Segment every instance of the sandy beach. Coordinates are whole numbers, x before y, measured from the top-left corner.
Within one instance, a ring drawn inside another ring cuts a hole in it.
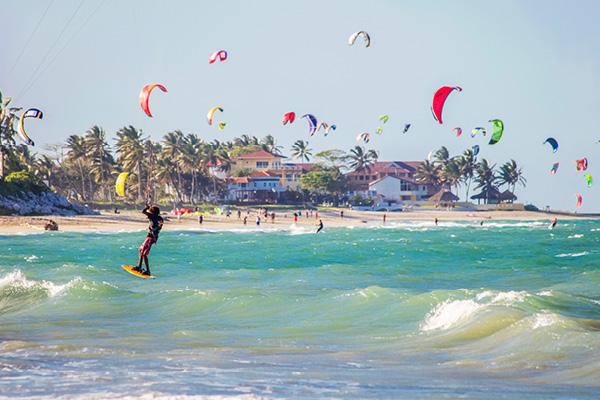
[[[470,211],[422,210],[407,212],[375,212],[344,209],[344,218],[340,218],[339,211],[328,210],[318,212],[318,220],[313,212],[307,219],[305,212],[295,223],[299,226],[315,226],[321,218],[325,227],[366,225],[379,226],[383,224],[384,213],[388,224],[398,220],[433,221],[437,218],[440,222],[447,221],[468,221],[479,222],[489,220],[550,220],[554,218],[563,219],[596,219],[600,216],[595,214],[576,214],[558,211],[541,212],[525,211]],[[75,216],[66,217],[54,216],[17,217],[7,216],[0,216],[0,234],[27,233],[44,230],[45,223],[52,219],[57,223],[60,231],[77,231],[81,232],[119,230],[144,230],[148,225],[147,219],[141,212],[123,211],[119,214],[104,212],[99,215]],[[237,211],[232,212],[231,218],[214,214],[205,216],[201,226],[196,216],[182,216],[180,220],[169,212],[160,214],[165,218],[164,230],[195,229],[235,229],[243,227],[243,218],[247,216],[247,228],[255,228],[258,208],[243,211],[240,220],[237,216]],[[266,228],[273,227],[286,227],[294,224],[294,218],[291,210],[280,211],[273,209],[276,215],[274,220],[261,218],[261,226]]]

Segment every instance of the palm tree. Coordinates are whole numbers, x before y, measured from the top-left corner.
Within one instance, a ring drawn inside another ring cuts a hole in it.
[[[180,160],[184,138],[184,134],[180,130],[176,130],[176,131],[168,133],[164,136],[163,148],[165,154],[163,154],[174,163],[177,174],[177,185],[175,186],[177,199],[175,200],[178,201],[181,199],[181,184],[182,180],[181,177]]]
[[[373,165],[377,160],[379,155],[378,152],[372,149],[365,152],[365,148],[361,146],[355,146],[347,157],[349,163],[349,167],[354,171],[362,170],[370,172],[372,163]]]
[[[72,162],[76,163],[79,169],[81,180],[81,197],[83,201],[87,200],[85,180],[85,175],[87,172],[87,167],[84,171],[85,162],[87,153],[88,153],[84,138],[75,134],[70,136],[67,140],[67,147],[69,150],[67,154],[67,159]]]
[[[86,157],[91,160],[90,181],[93,176],[96,184],[100,185],[104,194],[104,198],[107,198],[105,189],[107,185],[107,181],[112,179],[112,175],[114,171],[114,160],[112,156],[109,152],[108,145],[106,141],[106,134],[104,129],[95,125],[87,131],[84,137],[84,141],[87,152]],[[94,185],[90,182],[90,188],[92,188],[91,199],[94,199]]]
[[[462,179],[467,184],[466,195],[466,200],[469,201],[469,192],[471,183],[475,173],[476,159],[473,150],[469,149],[464,151],[463,155],[459,159],[459,163]]]
[[[309,149],[308,146],[309,143],[302,140],[297,140],[293,145],[291,149],[292,154],[292,158],[293,157],[298,160],[298,159],[303,160],[304,158],[307,162],[309,161],[311,156],[312,156],[312,149]]]
[[[504,164],[500,168],[500,175],[498,180],[499,186],[507,185],[510,191],[514,194],[515,187],[518,182],[525,188],[527,182],[522,173],[523,167],[518,168],[516,163],[514,159],[510,159],[512,160]]]
[[[495,168],[495,165],[490,166],[489,162],[485,159],[482,159],[476,166],[475,170],[477,175],[476,180],[477,184],[476,189],[480,188],[487,193],[486,204],[488,204],[490,200],[490,195],[492,191],[496,189],[495,184],[498,178],[496,176],[494,168]]]
[[[420,164],[415,172],[415,176],[418,182],[425,184],[429,189],[431,186],[433,192],[437,192],[441,186],[440,171],[440,167],[429,162],[429,160],[426,160]]]
[[[131,170],[135,168],[138,180],[137,184],[138,192],[138,200],[142,199],[142,181],[141,177],[142,173],[142,165],[145,159],[142,131],[137,129],[130,125],[130,126],[121,128],[117,133],[117,153],[119,153],[118,161],[122,164],[124,170]]]
[[[448,149],[444,146],[441,147],[441,148],[434,153],[434,164],[443,166],[442,167],[442,169],[445,169],[447,165],[451,162],[452,158],[450,157]]]
[[[194,203],[195,192],[197,180],[197,173],[199,169],[204,169],[202,153],[205,147],[203,141],[194,134],[188,134],[184,139],[183,145],[181,149],[180,163],[184,172],[190,173],[192,176],[190,195],[191,202]]]
[[[263,149],[271,153],[281,155],[281,150],[282,146],[277,146],[277,140],[271,135],[267,135],[266,137],[262,139],[262,143]]]
[[[4,178],[4,154],[11,149],[15,144],[14,135],[15,137],[16,132],[14,128],[14,122],[19,118],[14,114],[22,109],[20,108],[7,108],[11,100],[11,97],[3,98],[0,91],[0,179]]]
[[[453,186],[455,187],[458,194],[458,186],[462,179],[462,177],[460,165],[460,161],[456,159],[451,159],[446,165],[442,172],[442,176],[444,183],[452,187]]]

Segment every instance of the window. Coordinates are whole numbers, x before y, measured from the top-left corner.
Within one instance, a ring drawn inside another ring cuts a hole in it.
[[[285,176],[286,180],[292,180],[292,174],[286,174]]]
[[[244,188],[246,188],[246,183],[241,183],[241,187]]]
[[[364,180],[364,176],[360,175],[359,180]]]
[[[268,161],[257,161],[256,163],[256,167],[259,168],[268,168]]]

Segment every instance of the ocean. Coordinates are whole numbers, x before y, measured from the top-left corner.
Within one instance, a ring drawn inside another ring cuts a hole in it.
[[[140,279],[124,271],[120,264],[135,264],[145,231],[117,231],[92,233],[50,232],[22,235],[0,235],[0,397],[87,399],[133,398],[152,399],[366,399],[597,399],[600,395],[600,226],[597,220],[560,220],[555,230],[549,230],[547,221],[492,221],[454,222],[411,221],[346,227],[327,227],[317,235],[312,227],[269,228],[267,223],[260,229],[164,231],[150,253],[151,272],[157,280]]]

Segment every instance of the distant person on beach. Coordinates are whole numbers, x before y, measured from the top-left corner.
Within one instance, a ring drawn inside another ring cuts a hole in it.
[[[120,214],[120,213],[116,207],[114,210],[115,215],[116,214]]]
[[[246,215],[243,219],[243,225],[246,226],[247,224],[247,217]]]
[[[273,212],[271,212],[271,223],[274,223],[275,219],[275,213]]]
[[[437,216],[434,220],[436,226],[438,226],[438,221]]]
[[[386,220],[386,214],[383,214],[383,223],[385,226]]]
[[[257,227],[261,226],[260,225],[260,217],[261,216],[257,215],[256,222]]]
[[[323,228],[323,224],[322,220],[319,220],[319,224],[317,224],[318,228],[316,232],[317,233],[319,233]]]
[[[198,217],[199,226],[200,225],[204,224],[203,223],[203,216],[201,213]]]
[[[551,229],[552,229],[556,226],[557,222],[557,218],[554,218],[551,222],[550,230]]]
[[[132,270],[140,272],[144,275],[150,276],[150,272],[148,259],[148,255],[153,244],[157,242],[159,233],[163,225],[163,219],[160,215],[160,209],[156,206],[151,207],[148,203],[142,212],[142,213],[146,215],[149,221],[148,233],[144,242],[139,249],[139,259],[138,266]],[[143,272],[141,268],[143,261],[146,268]]]
[[[343,221],[344,214],[343,210],[340,210],[340,219],[342,219]]]
[[[238,220],[241,220],[241,210],[238,210],[237,213]]]

